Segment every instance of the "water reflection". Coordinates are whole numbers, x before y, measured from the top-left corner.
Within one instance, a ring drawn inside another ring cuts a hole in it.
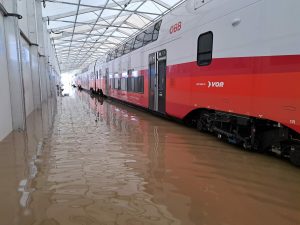
[[[1,199],[0,204],[0,224],[31,224],[32,218],[32,212],[30,208],[30,204],[32,201],[32,195],[35,190],[34,187],[34,180],[38,173],[38,164],[41,163],[40,157],[42,156],[44,138],[46,138],[51,130],[54,116],[56,112],[56,100],[49,98],[47,102],[42,103],[42,107],[32,112],[26,120],[26,131],[14,131],[10,134],[2,141],[0,143],[0,164],[1,168],[0,177],[1,181],[0,190],[0,195]]]
[[[25,201],[30,212],[14,223],[5,224],[60,224],[64,225],[73,224],[105,225],[116,224],[136,225],[141,224],[206,224],[210,225],[221,224],[243,225],[264,224],[300,224],[300,175],[298,169],[287,163],[272,157],[241,151],[230,145],[219,142],[213,137],[202,134],[192,129],[162,119],[120,104],[90,96],[84,92],[79,92],[71,97],[64,97],[58,107],[58,113],[55,120],[52,137],[45,141],[43,151],[38,158],[40,162],[35,164],[38,172],[31,181],[22,183],[29,190],[33,190],[29,201]],[[14,214],[21,214],[21,211]]]

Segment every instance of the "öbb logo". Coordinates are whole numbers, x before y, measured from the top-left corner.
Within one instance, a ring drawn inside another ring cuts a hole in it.
[[[223,82],[212,82],[208,81],[208,87],[211,88],[209,87],[223,88],[225,83]]]
[[[182,27],[181,22],[177,22],[177,23],[171,26],[169,30],[170,34],[174,33],[181,30]]]

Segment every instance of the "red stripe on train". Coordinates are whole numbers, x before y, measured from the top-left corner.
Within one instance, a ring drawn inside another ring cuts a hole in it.
[[[194,62],[172,65],[167,66],[166,108],[166,112],[170,115],[180,118],[184,118],[188,113],[197,108],[209,108],[229,112],[274,120],[286,125],[300,133],[300,55],[293,55],[289,56],[273,56],[251,57],[227,58],[213,59],[212,64],[208,66],[200,67]],[[148,70],[143,70],[139,72],[144,76],[144,94],[132,93],[128,93],[124,91],[111,90],[111,95],[116,98],[136,104],[148,108]],[[209,86],[209,82],[221,83],[224,85]]]

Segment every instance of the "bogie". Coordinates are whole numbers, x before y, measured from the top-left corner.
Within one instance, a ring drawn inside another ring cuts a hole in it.
[[[196,127],[198,131],[213,133],[220,139],[222,139],[230,143],[242,146],[244,149],[261,152],[272,152],[279,156],[290,158],[290,161],[295,165],[300,166],[300,144],[297,139],[293,139],[295,132],[284,126],[272,121],[238,115],[210,110],[202,110],[196,114],[194,112],[194,118],[189,117],[186,121],[191,120],[196,121]]]

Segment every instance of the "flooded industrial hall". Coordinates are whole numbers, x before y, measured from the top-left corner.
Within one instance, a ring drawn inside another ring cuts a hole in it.
[[[28,132],[22,135],[14,131],[0,144],[2,172],[0,224],[20,224],[57,225],[82,224],[91,225],[176,224],[272,224],[277,225],[300,224],[300,178],[299,169],[282,160],[264,155],[243,151],[231,145],[217,141],[213,136],[199,133],[198,131],[109,100],[92,97],[88,93],[75,91],[72,95],[58,99],[57,110],[51,134],[34,148],[33,142],[39,137],[42,128],[37,125],[39,116],[33,114],[28,123]]]
[[[300,25],[300,1],[289,0],[36,0],[0,0],[0,225],[300,225]]]

